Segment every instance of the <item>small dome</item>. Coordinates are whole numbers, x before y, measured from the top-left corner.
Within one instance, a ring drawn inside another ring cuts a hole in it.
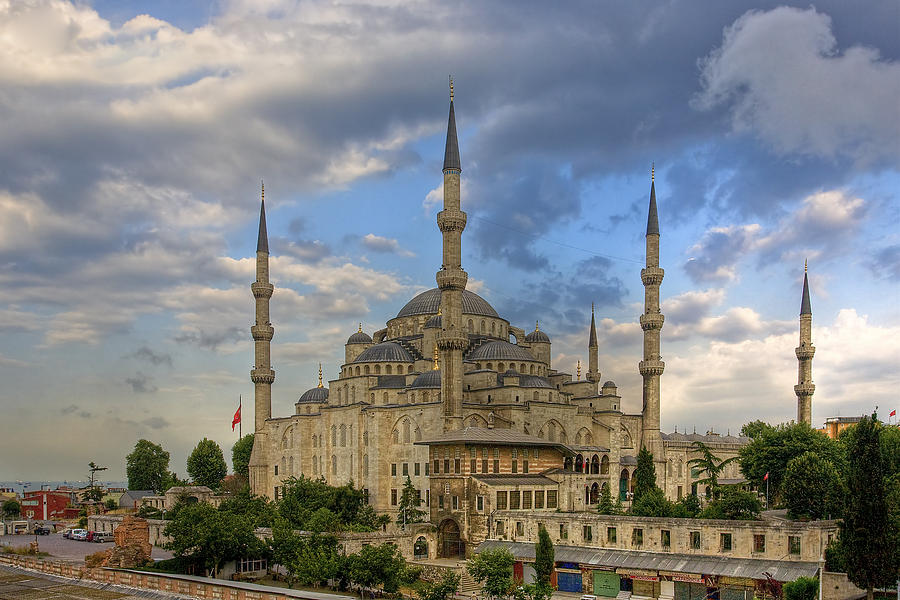
[[[410,389],[433,388],[440,389],[441,383],[440,370],[431,370],[417,376],[410,386]]]
[[[525,336],[525,341],[529,343],[550,343],[550,339],[548,335],[544,332],[538,329],[537,323],[535,330]]]
[[[384,342],[369,347],[365,350],[353,361],[354,363],[367,362],[414,362],[413,358],[405,348],[396,342]]]
[[[329,394],[328,388],[322,387],[315,387],[303,393],[297,402],[297,403],[316,402],[327,402]]]
[[[602,388],[616,388],[616,384],[613,381],[609,380],[602,384]]]
[[[505,360],[528,361],[535,361],[534,357],[524,348],[518,346],[505,341],[490,341],[475,348],[466,358],[466,360]]]
[[[358,331],[350,336],[347,341],[347,344],[363,344],[372,343],[372,339],[369,335],[362,331]]]
[[[441,291],[437,287],[419,294],[409,301],[397,314],[396,318],[427,314],[434,314],[438,312],[441,300]],[[499,318],[498,314],[488,302],[475,293],[468,290],[463,290],[462,299],[462,314],[485,316]]]
[[[432,328],[441,328],[442,324],[442,320],[441,315],[436,315],[430,318],[429,318],[425,325],[425,329]]]

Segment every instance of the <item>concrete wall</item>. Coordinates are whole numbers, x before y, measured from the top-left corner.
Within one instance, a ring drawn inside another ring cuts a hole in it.
[[[847,574],[843,573],[831,572],[823,571],[821,584],[822,586],[822,596],[823,600],[848,600],[858,598],[866,595],[866,591],[858,587],[848,580]]]

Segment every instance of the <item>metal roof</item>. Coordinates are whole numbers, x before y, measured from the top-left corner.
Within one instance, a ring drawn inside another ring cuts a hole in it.
[[[455,116],[454,105],[451,97],[449,112],[443,169],[445,172],[449,169],[461,170]]]
[[[803,288],[802,293],[801,310],[800,315],[811,314],[811,306],[809,293],[808,280],[807,274],[805,271],[804,275]]]
[[[370,343],[374,340],[366,333],[361,331],[359,331],[352,334],[347,340],[347,344]]]
[[[412,356],[401,344],[394,342],[382,342],[366,349],[353,361],[354,363],[367,362],[415,362]]]
[[[313,402],[323,402],[327,401],[329,394],[328,388],[322,387],[315,387],[303,393],[298,400],[297,403]]]
[[[441,291],[437,288],[433,288],[417,295],[406,304],[397,314],[396,318],[427,314],[435,315],[439,311],[441,300]],[[485,316],[499,318],[498,314],[492,306],[480,296],[468,290],[463,290],[462,299],[462,314]]]
[[[472,477],[488,485],[497,486],[522,485],[549,485],[558,486],[557,482],[543,475],[537,474],[522,474],[518,475],[512,474],[482,474],[478,475],[472,475]]]
[[[541,342],[548,343],[551,341],[548,335],[543,331],[539,330],[535,330],[525,336],[525,341],[532,343]]]
[[[657,206],[655,190],[655,182],[651,181],[650,204],[648,215],[648,218],[646,235],[659,235],[659,228]]]
[[[268,253],[269,251],[267,233],[266,219],[264,199],[261,202],[259,222],[257,252],[263,252]]]
[[[410,389],[429,388],[435,388],[439,389],[441,385],[440,369],[427,371],[416,377],[416,378],[409,387]]]
[[[694,555],[646,552],[616,549],[583,548],[557,545],[554,549],[556,561],[612,568],[641,569],[725,576],[755,579],[766,579],[765,572],[780,581],[793,581],[802,576],[815,576],[819,567],[816,562],[788,561],[761,559],[735,558],[718,555]],[[487,540],[478,546],[477,551],[505,547],[517,558],[533,559],[535,555],[534,543]]]
[[[465,357],[467,361],[480,360],[504,360],[527,361],[535,362],[535,358],[524,348],[506,341],[498,340],[494,340],[485,343],[477,347]]]

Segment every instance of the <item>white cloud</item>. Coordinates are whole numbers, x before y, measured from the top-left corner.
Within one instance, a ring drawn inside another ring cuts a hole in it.
[[[704,110],[723,103],[730,108],[734,130],[755,133],[782,154],[816,155],[829,158],[846,157],[863,164],[885,161],[896,166],[900,160],[900,122],[897,118],[897,99],[900,95],[900,63],[882,59],[876,49],[854,46],[841,50],[833,34],[830,17],[815,10],[780,7],[769,11],[749,11],[725,29],[722,45],[701,62],[703,91],[695,98],[696,106]]]
[[[389,238],[369,233],[364,236],[361,240],[363,246],[373,251],[381,253],[389,253],[407,257],[414,257],[415,253],[405,249],[401,248],[396,238]]]

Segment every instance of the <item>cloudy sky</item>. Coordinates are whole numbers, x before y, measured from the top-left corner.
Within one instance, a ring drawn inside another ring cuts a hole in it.
[[[274,415],[289,415],[298,396],[314,384],[319,360],[329,378],[338,374],[345,339],[361,324],[371,334],[417,292],[432,287],[441,252],[437,224],[449,75],[454,75],[467,226],[462,258],[473,288],[516,325],[531,329],[537,319],[554,340],[554,367],[574,373],[576,359],[585,360],[591,301],[597,308],[603,378],[616,380],[629,413],[640,409],[641,265],[651,162],[655,162],[662,238],[663,294],[663,428],[734,431],[751,419],[785,422],[795,417],[797,321],[804,258],[810,259],[815,356],[813,419],[896,408],[900,354],[900,39],[897,1],[744,2],[392,2],[0,0],[0,479],[83,479],[89,460],[108,466],[110,480],[124,477],[124,456],[142,436],[172,451],[172,469],[183,476],[185,456],[204,435],[231,449],[230,419],[240,396],[252,399],[251,294],[260,180],[265,178],[274,284]]]

